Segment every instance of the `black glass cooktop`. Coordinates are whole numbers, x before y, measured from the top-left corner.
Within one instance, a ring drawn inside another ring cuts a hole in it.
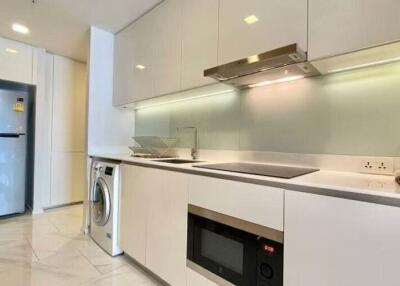
[[[305,168],[273,165],[260,164],[242,163],[225,163],[221,164],[213,164],[193,166],[193,167],[200,168],[217,170],[234,172],[248,174],[265,176],[289,179],[293,178],[318,171],[320,170],[318,169]]]

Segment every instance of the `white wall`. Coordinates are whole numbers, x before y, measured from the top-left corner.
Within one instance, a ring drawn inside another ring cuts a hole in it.
[[[87,149],[88,155],[95,155],[101,153],[114,153],[129,152],[127,147],[131,143],[130,138],[134,133],[134,115],[133,111],[126,109],[119,109],[112,106],[113,90],[114,50],[114,35],[95,27],[91,27],[90,34],[90,45],[88,59],[88,110],[87,114],[88,118]],[[85,200],[84,215],[82,230],[88,232],[89,220],[88,195]],[[89,172],[90,160],[88,157],[87,166],[87,171],[88,187],[90,187],[90,179]]]
[[[88,68],[89,79],[88,116],[88,135],[87,142],[88,154],[92,155],[97,153],[128,152],[127,146],[131,143],[130,138],[134,133],[134,115],[132,111],[112,107],[113,83],[114,43],[114,35],[108,32],[92,27],[90,33],[90,44]]]

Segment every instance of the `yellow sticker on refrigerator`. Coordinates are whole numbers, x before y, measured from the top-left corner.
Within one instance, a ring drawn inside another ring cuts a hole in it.
[[[20,102],[16,102],[18,103],[15,103],[13,107],[13,111],[18,112],[24,112],[24,104]]]

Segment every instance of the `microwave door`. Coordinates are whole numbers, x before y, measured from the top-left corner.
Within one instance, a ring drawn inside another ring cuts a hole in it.
[[[192,253],[188,252],[190,260],[211,272],[236,285],[256,285],[256,277],[248,272],[256,268],[256,262],[254,258],[256,255],[256,250],[248,243],[248,239],[231,227],[193,216],[189,219],[196,220],[189,224],[192,226],[192,237],[188,237],[193,247]]]

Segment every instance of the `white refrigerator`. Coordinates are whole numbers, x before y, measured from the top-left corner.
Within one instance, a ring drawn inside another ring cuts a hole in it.
[[[27,151],[27,140],[28,112],[27,107],[28,93],[23,91],[16,91],[0,89],[0,216],[25,212],[26,195]]]

